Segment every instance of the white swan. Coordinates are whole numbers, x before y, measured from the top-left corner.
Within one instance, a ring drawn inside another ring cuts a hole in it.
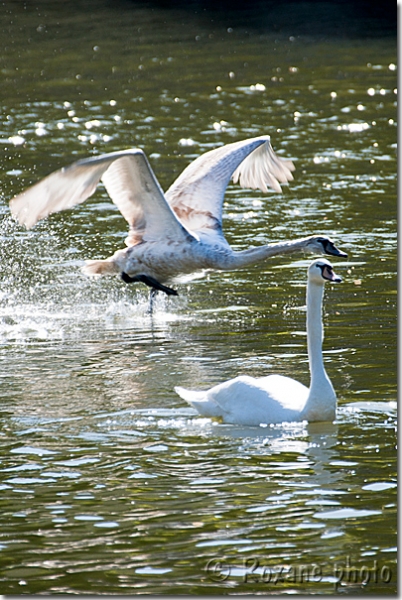
[[[280,184],[292,180],[293,162],[277,157],[270,143],[270,137],[266,135],[229,144],[203,154],[190,164],[164,195],[142,149],[131,149],[80,160],[51,174],[11,200],[10,209],[19,222],[29,228],[50,214],[83,202],[93,194],[101,179],[111,198],[131,227],[126,242],[127,248],[116,252],[109,259],[87,261],[83,271],[89,275],[119,274],[126,283],[141,281],[156,290],[176,295],[176,291],[164,285],[184,275],[208,269],[231,270],[242,268],[272,256],[305,250],[312,253],[346,256],[328,237],[316,235],[292,241],[257,247],[238,252],[232,250],[222,233],[222,207],[225,190],[231,178],[242,186],[267,192],[268,186],[281,193]]]
[[[322,351],[323,328],[321,311],[325,281],[340,282],[341,278],[334,273],[332,266],[326,259],[317,259],[309,266],[307,290],[307,343],[311,380],[309,388],[293,379],[279,375],[274,375],[258,378],[247,376],[240,376],[204,391],[194,391],[175,386],[175,391],[202,415],[221,419],[225,423],[237,424],[251,426],[292,421],[329,421],[335,419],[336,405],[336,397],[333,387],[324,367]]]

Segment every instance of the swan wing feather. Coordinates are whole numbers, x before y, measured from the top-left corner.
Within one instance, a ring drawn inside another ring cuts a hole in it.
[[[282,191],[280,183],[286,183],[293,180],[292,172],[295,168],[292,161],[281,159],[274,151],[270,141],[266,141],[244,159],[234,172],[232,178],[234,183],[238,183],[243,188],[259,189],[263,192],[267,192],[269,187],[280,194]]]
[[[295,421],[300,420],[300,411],[308,397],[308,389],[297,381],[280,375],[271,375],[263,378],[255,378],[248,376],[241,376],[210,389],[210,397],[222,408],[222,417],[225,422],[249,425],[259,425],[263,423],[279,423],[285,421]]]
[[[17,196],[10,201],[10,208],[13,215],[28,228],[32,227],[40,220],[53,213],[67,209],[83,202],[94,193],[98,183],[102,180],[112,200],[131,227],[127,243],[131,245],[145,239],[163,239],[167,238],[184,239],[191,235],[179,221],[166,201],[164,195],[143,151],[137,148],[121,151],[83,159],[52,173]]]
[[[225,190],[231,178],[242,187],[248,187],[254,189],[260,189],[266,193],[269,187],[277,192],[281,192],[280,183],[290,182],[293,178],[291,171],[295,170],[292,161],[280,159],[275,153],[271,145],[269,136],[265,135],[225,145],[210,151],[200,156],[187,167],[172,185],[166,193],[166,198],[177,215],[186,226],[193,231],[208,229],[213,229],[220,232],[222,227],[222,209]]]
[[[167,202],[165,196],[143,151],[137,149],[133,151],[125,151],[124,155],[110,164],[109,168],[103,173],[102,180],[109,195],[129,224],[130,229],[129,235],[125,243],[130,246],[143,241],[159,241],[169,239],[186,241],[192,236],[181,223]]]
[[[85,164],[85,161],[78,161],[70,166],[57,170],[10,200],[10,209],[12,214],[22,224],[29,228],[33,227],[37,222],[52,213],[58,212],[72,207],[83,202],[93,194],[100,179],[109,164],[99,160],[92,164]]]

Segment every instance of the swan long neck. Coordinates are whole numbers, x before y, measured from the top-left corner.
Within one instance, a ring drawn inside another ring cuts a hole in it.
[[[309,282],[307,288],[307,341],[308,353],[311,377],[311,388],[313,383],[314,378],[325,373],[322,351],[323,335],[322,310],[322,306],[324,289],[323,285],[316,284]]]
[[[242,251],[232,253],[230,259],[230,265],[225,267],[227,269],[236,269],[248,266],[277,255],[284,255],[305,250],[311,238],[303,238],[292,241],[287,241],[279,243],[265,245],[258,247],[252,248]]]
[[[307,287],[307,338],[308,354],[311,379],[308,399],[305,408],[312,421],[312,413],[319,415],[321,420],[325,413],[330,419],[335,417],[336,396],[331,382],[325,370],[323,358],[322,347],[324,335],[323,332],[322,309],[324,289],[324,285],[319,284],[309,281]]]

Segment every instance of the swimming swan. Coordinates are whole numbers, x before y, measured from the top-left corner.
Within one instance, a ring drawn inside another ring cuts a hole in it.
[[[258,378],[247,376],[240,376],[204,391],[194,391],[175,386],[175,391],[188,402],[203,416],[221,418],[224,423],[252,426],[293,421],[329,421],[335,419],[336,405],[336,395],[324,367],[322,351],[323,328],[321,311],[325,281],[337,283],[342,279],[334,273],[332,266],[326,259],[317,259],[308,267],[307,300],[307,343],[311,380],[309,388],[293,379],[279,375],[274,375]]]
[[[267,192],[269,187],[281,193],[281,184],[292,180],[293,162],[278,157],[272,148],[269,135],[266,135],[229,144],[210,151],[200,156],[186,168],[164,195],[142,149],[129,149],[80,160],[51,174],[11,200],[10,209],[19,222],[29,228],[50,214],[83,202],[93,194],[100,180],[131,228],[125,242],[128,248],[116,251],[108,260],[88,260],[82,270],[89,275],[104,275],[119,274],[126,283],[141,281],[155,290],[177,295],[176,291],[164,285],[184,275],[208,269],[233,270],[242,268],[272,256],[305,250],[312,253],[345,256],[328,237],[317,235],[291,241],[251,248],[243,251],[233,251],[224,237],[222,229],[222,208],[225,190],[231,178],[242,186]]]

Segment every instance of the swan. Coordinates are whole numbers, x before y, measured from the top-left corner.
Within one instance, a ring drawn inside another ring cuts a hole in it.
[[[164,194],[143,151],[135,148],[83,159],[54,172],[10,200],[10,212],[22,224],[29,228],[48,215],[74,206],[83,202],[94,193],[98,183],[102,181],[110,197],[129,225],[129,234],[125,241],[127,248],[117,251],[106,260],[88,260],[82,271],[88,275],[120,275],[125,283],[143,282],[151,288],[151,298],[158,290],[170,295],[177,295],[177,291],[166,285],[182,276],[212,269],[223,271],[243,268],[273,256],[300,251],[346,257],[327,236],[315,235],[290,241],[254,247],[241,251],[234,251],[225,239],[222,229],[222,209],[225,190],[231,178],[242,186],[267,192],[269,187],[281,193],[280,183],[292,181],[293,162],[279,158],[274,152],[268,134],[218,147],[200,156],[187,167]]]
[[[330,421],[335,418],[336,406],[336,395],[323,363],[322,346],[323,339],[322,306],[325,281],[336,283],[343,281],[336,275],[330,262],[325,259],[317,259],[308,267],[307,300],[307,345],[311,380],[309,389],[294,379],[277,374],[259,378],[248,376],[240,376],[215,386],[205,391],[195,391],[175,386],[176,392],[203,416],[219,418],[225,423],[255,426],[293,421]]]

